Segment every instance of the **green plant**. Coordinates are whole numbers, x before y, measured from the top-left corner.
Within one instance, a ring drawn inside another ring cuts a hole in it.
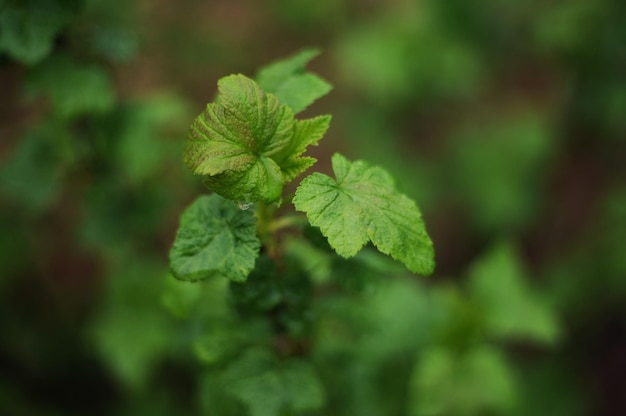
[[[330,90],[327,83],[304,70],[304,65],[314,55],[314,51],[306,51],[262,70],[255,81],[241,74],[224,77],[218,83],[219,95],[192,124],[185,150],[185,162],[215,194],[198,198],[183,214],[179,230],[170,255],[172,272],[177,279],[195,281],[222,275],[236,282],[244,282],[253,270],[259,250],[278,262],[285,250],[276,234],[290,225],[302,229],[305,223],[301,217],[294,215],[276,215],[282,203],[284,187],[315,163],[316,159],[303,155],[309,145],[316,145],[328,129],[331,117],[327,116],[298,120],[293,116]],[[331,160],[336,179],[316,172],[303,179],[291,200],[298,211],[305,212],[311,225],[319,228],[337,254],[345,258],[354,257],[369,241],[382,252],[403,263],[412,272],[427,275],[434,270],[434,251],[417,206],[411,199],[395,190],[394,179],[384,170],[361,161],[351,162],[338,153]]]
[[[365,287],[369,276],[397,270],[395,264],[366,246],[369,242],[382,253],[392,257],[414,273],[430,275],[434,268],[434,251],[416,203],[396,190],[393,178],[385,170],[362,161],[351,162],[338,153],[331,157],[335,178],[316,172],[303,179],[292,196],[285,195],[284,188],[317,161],[303,154],[308,146],[317,144],[329,127],[330,115],[298,120],[294,116],[330,90],[330,86],[318,77],[305,71],[305,65],[318,52],[304,51],[261,70],[255,80],[239,74],[222,78],[218,83],[218,96],[192,124],[184,153],[185,164],[215,193],[199,197],[184,211],[170,255],[171,272],[180,280],[196,282],[206,280],[207,290],[228,296],[223,311],[204,320],[195,348],[200,359],[215,369],[206,388],[209,409],[219,409],[226,414],[238,414],[237,406],[244,404],[252,414],[280,414],[285,408],[297,413],[321,407],[323,391],[314,366],[309,362],[315,348],[312,328],[325,300],[351,288]],[[203,288],[181,289],[167,291],[165,303],[180,316],[191,315],[207,308],[195,307],[206,294]],[[283,209],[291,201],[298,212]],[[229,282],[226,292],[220,282]]]

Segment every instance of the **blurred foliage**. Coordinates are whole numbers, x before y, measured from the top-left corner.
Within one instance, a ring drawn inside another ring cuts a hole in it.
[[[0,0],[0,137],[0,365],[0,415],[110,414],[307,415],[552,415],[625,414],[626,365],[626,187],[626,2],[615,0],[508,1],[320,0],[145,2],[86,0]],[[438,269],[431,279],[414,278],[369,248],[350,260],[336,259],[316,229],[302,229],[305,240],[282,234],[286,248],[281,268],[265,268],[244,284],[217,279],[201,283],[178,282],[168,273],[166,258],[182,208],[200,191],[182,165],[182,142],[193,116],[213,98],[217,78],[237,71],[251,76],[263,64],[309,46],[327,51],[311,64],[336,90],[315,104],[315,112],[334,114],[329,139],[317,150],[320,169],[328,169],[329,155],[337,150],[385,167],[397,178],[397,189],[418,200],[435,245]]]

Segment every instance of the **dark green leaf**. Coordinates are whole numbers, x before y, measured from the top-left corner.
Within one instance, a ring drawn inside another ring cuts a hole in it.
[[[86,114],[102,113],[111,109],[115,102],[115,93],[109,75],[102,68],[92,65],[82,65],[64,57],[56,56],[41,63],[30,73],[26,85],[26,94],[31,97],[44,97],[50,100],[52,107],[52,111],[60,117],[67,119]]]
[[[186,209],[182,216],[180,226],[173,246],[170,252],[171,269],[175,277],[181,280],[195,281],[218,276],[223,276],[235,281],[244,281],[253,268],[261,245],[256,235],[256,219],[251,211],[238,209],[237,205],[216,195],[200,197]]]
[[[8,2],[0,5],[0,51],[4,51],[16,59],[28,65],[37,63],[48,55],[52,49],[54,40],[58,33],[70,20],[78,9],[82,1],[60,0],[38,0],[34,1]]]
[[[11,155],[5,160],[0,168],[0,192],[12,200],[20,204],[25,211],[37,213],[45,209],[58,195],[62,187],[62,181],[68,157],[64,154],[64,148],[70,139],[68,132],[53,125],[44,124],[37,129],[25,135],[17,144]]]
[[[247,351],[227,368],[222,375],[222,384],[231,395],[237,398],[247,406],[251,416],[274,416],[282,414],[288,409],[296,414],[318,409],[325,403],[325,394],[320,381],[310,364],[297,360],[291,360],[281,363],[269,352],[258,349],[252,349]]]

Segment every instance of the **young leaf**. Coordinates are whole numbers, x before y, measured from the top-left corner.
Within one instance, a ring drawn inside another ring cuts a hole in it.
[[[347,258],[354,256],[369,240],[382,252],[403,263],[409,270],[424,275],[431,274],[434,269],[434,252],[432,243],[426,231],[419,209],[411,199],[397,191],[392,177],[382,168],[368,165],[364,161],[350,162],[338,153],[331,158],[336,180],[319,173],[314,173],[303,180],[296,192],[293,202],[297,210],[306,212],[311,224],[319,227],[337,253],[341,256]]]
[[[191,128],[185,151],[185,162],[196,174],[205,175],[205,184],[220,195],[233,200],[249,202],[261,201],[271,203],[279,200],[285,182],[291,180],[314,163],[316,159],[300,156],[308,145],[316,144],[328,127],[330,116],[325,116],[307,120],[295,121],[291,110],[271,94],[267,94],[252,80],[242,75],[234,75],[220,79],[218,83],[219,94],[217,102],[208,104],[206,110],[196,118]]]
[[[241,210],[231,201],[226,200],[216,195],[200,197],[186,209],[181,218],[180,226],[173,246],[170,252],[170,258],[171,270],[175,277],[181,280],[196,281],[217,276],[224,276],[234,281],[244,282],[255,265],[255,260],[258,255],[260,243],[256,235],[256,219],[251,211]]]
[[[280,102],[290,107],[296,115],[315,101],[328,93],[332,89],[331,85],[316,75],[307,72],[305,67],[308,62],[319,54],[319,50],[310,49],[302,51],[291,57],[286,59],[272,64],[264,68],[258,73],[256,78],[259,84],[266,92],[271,93],[277,96]]]
[[[209,187],[226,198],[251,202],[261,200],[267,203],[274,202],[280,198],[284,181],[280,168],[271,157],[277,152],[285,148],[289,143],[293,134],[293,116],[289,108],[280,104],[274,96],[266,94],[254,81],[242,75],[233,75],[221,79],[218,83],[219,96],[218,102],[208,104],[206,110],[193,122],[185,150],[185,162],[195,174],[207,175],[206,182]]]
[[[286,181],[291,181],[315,163],[317,160],[311,157],[301,157],[309,145],[317,145],[328,129],[331,119],[330,114],[309,119],[295,121],[294,135],[290,145],[277,155],[276,159],[281,167]]]

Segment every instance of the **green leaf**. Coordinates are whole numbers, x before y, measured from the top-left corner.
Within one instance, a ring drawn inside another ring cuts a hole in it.
[[[354,256],[369,240],[382,252],[405,264],[409,270],[424,275],[432,274],[435,265],[433,245],[427,233],[419,210],[414,201],[397,191],[392,177],[380,167],[370,166],[362,161],[350,162],[338,153],[331,158],[336,180],[319,173],[314,173],[303,180],[296,192],[293,202],[297,210],[305,212],[312,225],[319,227],[337,253],[341,256],[347,258]]]
[[[5,158],[0,166],[0,194],[17,203],[25,212],[34,213],[40,213],[50,206],[58,196],[62,188],[64,175],[69,161],[67,145],[72,138],[66,130],[53,124],[44,123],[22,137],[9,157]]]
[[[202,296],[202,290],[203,286],[199,285],[194,285],[182,284],[171,275],[168,276],[164,284],[163,292],[161,295],[161,303],[175,316],[182,319],[187,318],[195,311]]]
[[[84,65],[62,56],[55,56],[36,66],[29,74],[26,84],[25,93],[30,98],[42,96],[48,98],[52,105],[52,111],[61,118],[68,119],[87,114],[103,113],[111,109],[115,103],[115,92],[110,77],[104,69],[94,65]]]
[[[470,292],[473,300],[480,306],[485,322],[487,332],[496,337],[507,339],[526,339],[541,343],[552,344],[558,340],[560,330],[555,314],[544,301],[539,294],[531,290],[526,281],[521,264],[513,248],[508,244],[501,244],[493,249],[482,259],[472,266],[468,280]]]
[[[289,143],[293,134],[293,115],[287,107],[280,104],[275,97],[264,93],[254,81],[242,75],[234,75],[220,79],[218,83],[219,94],[218,103],[210,103],[202,114],[195,119],[190,132],[185,152],[185,162],[195,174],[207,175],[205,182],[211,189],[223,196],[232,200],[274,202],[280,198],[284,181],[280,168],[272,158],[277,152],[285,148]]]
[[[51,52],[55,38],[60,31],[71,19],[81,6],[82,0],[71,1],[67,0],[35,0],[26,2],[3,2],[0,6],[0,52],[4,51],[19,61],[29,65],[37,63],[44,58]]]
[[[294,135],[290,145],[277,155],[276,159],[281,167],[286,181],[291,181],[310,167],[317,161],[315,158],[301,156],[306,150],[309,145],[317,145],[328,129],[331,119],[331,115],[325,115],[316,117],[311,119],[299,120],[295,123]]]
[[[421,352],[419,361],[415,367],[409,389],[409,403],[410,415],[415,416],[448,415],[468,416],[494,414],[508,414],[515,405],[517,400],[518,387],[511,367],[499,350],[487,345],[478,345],[461,353],[440,347],[432,347]]]
[[[325,393],[322,385],[312,366],[308,363],[295,359],[279,362],[275,356],[266,350],[256,349],[248,349],[238,359],[228,366],[221,376],[222,385],[228,393],[245,404],[251,416],[272,416],[284,414],[303,414],[321,408],[325,402]]]
[[[291,110],[271,94],[267,94],[252,80],[242,75],[233,75],[221,79],[218,83],[219,94],[217,102],[209,104],[204,112],[196,118],[192,125],[185,151],[185,162],[195,174],[205,175],[204,183],[220,195],[233,200],[249,202],[262,201],[270,204],[280,199],[284,183],[294,178],[314,163],[315,159],[300,156],[308,145],[316,144],[328,127],[330,116],[320,117],[308,120],[295,121]]]
[[[170,137],[175,137],[184,132],[187,115],[186,103],[174,95],[162,94],[154,94],[139,102],[117,106],[113,117],[115,131],[111,132],[118,140],[114,156],[117,163],[116,170],[125,176],[132,184],[139,184],[163,172],[163,167],[167,162],[167,158],[173,156]],[[178,158],[178,151],[174,157]]]
[[[455,135],[455,144],[452,148],[449,173],[454,191],[463,200],[472,223],[484,231],[497,232],[520,229],[529,224],[538,213],[547,187],[546,175],[555,154],[557,139],[545,113],[523,110],[512,113],[490,111],[490,119],[476,120],[459,130]]]
[[[309,49],[300,52],[290,57],[267,66],[258,73],[256,78],[258,83],[266,92],[271,93],[277,96],[280,102],[290,107],[296,115],[315,101],[329,92],[333,88],[327,82],[315,75],[306,72],[306,64],[312,59],[318,55],[320,51],[313,49]]]
[[[105,285],[102,290],[100,302],[89,324],[90,334],[95,344],[96,351],[100,354],[107,368],[127,387],[134,390],[140,390],[148,386],[152,376],[160,363],[165,357],[177,333],[168,313],[160,305],[158,300],[167,269],[165,264],[147,259],[135,253],[125,253],[128,258],[116,262],[110,274],[104,281]]]
[[[285,254],[299,263],[303,270],[316,282],[322,282],[327,280],[332,274],[332,268],[331,253],[321,250],[306,240],[301,238],[291,238],[285,241]]]
[[[186,209],[181,218],[180,226],[173,246],[170,252],[170,261],[172,273],[180,280],[195,281],[218,276],[224,276],[234,281],[244,282],[254,266],[261,245],[256,235],[256,219],[251,211],[241,210],[231,201],[226,200],[216,195],[200,197]]]

